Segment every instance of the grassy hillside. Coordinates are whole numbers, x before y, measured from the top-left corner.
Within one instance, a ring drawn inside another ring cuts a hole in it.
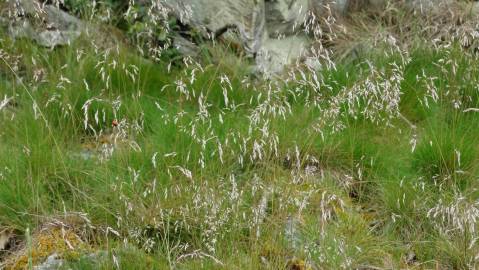
[[[171,60],[168,55],[157,62],[139,55],[133,45],[126,42],[105,42],[97,37],[84,35],[69,46],[52,49],[43,48],[28,40],[13,40],[4,31],[0,35],[0,232],[15,240],[15,248],[0,252],[6,268],[21,269],[40,263],[56,251],[68,262],[64,269],[364,269],[474,269],[478,267],[479,167],[479,60],[473,50],[456,41],[435,44],[409,41],[408,46],[399,46],[387,40],[354,58],[341,59],[314,72],[300,66],[280,79],[261,80],[249,73],[248,60],[233,55],[227,45],[206,45],[200,59]]]

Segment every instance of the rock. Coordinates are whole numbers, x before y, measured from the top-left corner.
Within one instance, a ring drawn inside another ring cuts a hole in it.
[[[15,10],[16,15],[12,18],[8,28],[10,36],[14,38],[26,38],[34,40],[40,45],[46,47],[53,47],[67,45],[79,37],[85,26],[83,22],[56,7],[52,5],[43,5],[34,0],[9,0],[10,4],[10,8]]]
[[[200,50],[198,46],[189,40],[179,35],[175,35],[173,38],[173,47],[177,49],[179,53],[185,56],[189,56],[193,57],[197,56]]]
[[[324,18],[329,17],[333,14],[343,14],[349,11],[368,6],[380,6],[385,0],[366,0],[362,1],[342,0],[224,0],[220,1],[214,0],[165,0],[166,7],[171,11],[170,13],[184,24],[198,31],[208,38],[217,38],[221,36],[227,41],[240,44],[248,57],[255,58],[256,64],[255,70],[269,76],[280,73],[289,65],[295,63],[298,59],[307,60],[308,48],[315,41],[305,33],[305,24],[311,16],[315,16],[316,21],[322,22]],[[186,55],[192,55],[195,51],[188,49],[194,47],[177,38],[177,47],[184,48]],[[321,66],[314,63],[316,67]]]
[[[246,53],[251,57],[256,58],[256,70],[269,74],[280,73],[285,66],[294,62],[305,50],[310,41],[303,35],[297,35],[300,31],[310,6],[309,0],[226,0],[222,1],[206,0],[166,0],[167,7],[172,10],[172,14],[183,23],[200,30],[206,36],[217,38],[224,34],[232,41],[241,45]],[[187,55],[192,51],[187,49]],[[231,34],[236,31],[236,36]],[[186,48],[192,46],[180,46]]]
[[[57,253],[53,253],[55,254],[50,255],[44,262],[38,265],[33,267],[34,270],[55,270],[59,269],[63,266],[65,262],[63,258],[62,260],[59,255]]]
[[[53,253],[42,263],[33,267],[34,270],[54,270],[63,269],[64,266],[67,265],[67,261],[61,257],[61,256],[56,253]],[[87,260],[92,263],[92,264],[97,265],[102,261],[108,258],[108,252],[103,250],[99,250],[95,252],[87,254],[81,256],[81,259],[86,260]]]
[[[256,59],[256,70],[262,73],[268,77],[282,72],[286,66],[293,64],[298,59],[302,56],[307,54],[307,48],[310,42],[305,35],[291,36],[281,39],[269,39],[264,42],[261,49],[258,53]]]
[[[201,31],[206,36],[211,36],[218,37],[224,33],[229,29],[236,29],[239,33],[240,39],[246,51],[252,54],[258,52],[262,45],[262,41],[266,38],[265,33],[264,1],[254,0],[225,0],[221,1],[209,0],[165,0],[166,5],[171,10],[173,15],[179,19],[183,24],[190,25]]]
[[[283,35],[292,35],[298,32],[301,28],[302,23],[305,21],[309,8],[309,0],[293,0],[285,1],[271,0],[265,2],[265,14],[266,26],[270,38],[275,38],[280,37]]]

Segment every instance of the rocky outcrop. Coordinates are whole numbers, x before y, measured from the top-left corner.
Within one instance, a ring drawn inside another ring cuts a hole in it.
[[[205,37],[216,38],[223,36],[227,39],[241,45],[245,52],[256,60],[256,70],[264,74],[275,74],[280,72],[287,66],[306,55],[314,39],[311,39],[311,33],[318,29],[311,29],[311,19],[323,23],[335,14],[344,14],[349,10],[368,5],[380,5],[384,0],[364,0],[360,1],[348,0],[224,0],[220,1],[214,0],[163,0],[167,7],[171,10],[171,14],[180,20],[182,24],[188,25],[201,31]]]
[[[282,72],[286,66],[290,65],[301,59],[308,59],[309,50],[322,30],[310,26],[314,25],[328,28],[328,23],[335,20],[335,15],[345,14],[357,9],[383,9],[387,0],[162,0],[155,2],[148,0],[138,0],[134,3],[147,7],[153,3],[167,9],[170,16],[175,17],[182,25],[194,30],[206,39],[218,39],[236,44],[235,48],[240,48],[255,61],[255,70],[268,76]],[[77,38],[85,28],[85,23],[52,5],[40,4],[39,0],[6,0],[16,12],[9,21],[0,18],[0,25],[8,25],[8,31],[12,37],[17,38],[27,37],[34,40],[39,44],[46,47],[53,47],[68,44]],[[191,56],[197,55],[200,50],[192,41],[178,33],[170,33],[172,38],[172,44],[182,55]],[[409,0],[405,2],[414,10],[431,10],[441,8],[443,3],[449,3],[454,0]],[[314,67],[319,65],[312,63]]]
[[[317,1],[311,0],[227,0],[220,1],[210,0],[165,0],[166,5],[181,22],[201,30],[204,35],[211,38],[217,38],[224,35],[228,39],[233,40],[241,45],[248,54],[256,59],[257,69],[264,73],[276,73],[281,71],[285,65],[291,64],[304,53],[310,42],[301,30],[308,13]]]
[[[312,41],[305,32],[304,24],[312,16],[319,20],[321,16],[327,16],[324,11],[343,13],[347,10],[349,5],[348,0],[209,0],[162,0],[161,2],[170,12],[170,16],[176,17],[182,24],[195,29],[206,39],[220,39],[234,43],[256,62],[256,71],[268,75],[280,73],[284,67],[293,63],[307,53]],[[28,38],[36,41],[39,45],[47,47],[54,47],[68,44],[77,38],[85,28],[85,23],[65,12],[53,5],[43,4],[38,0],[6,0],[13,12],[8,22],[2,23],[8,25],[8,31],[13,38]],[[195,44],[178,34],[173,33],[173,45],[184,55],[193,56],[199,52]],[[136,2],[147,6],[153,2],[144,0]]]
[[[46,5],[33,0],[7,0],[7,3],[10,15],[9,22],[7,26],[9,34],[14,38],[26,38],[34,40],[41,46],[49,47],[53,47],[70,44],[74,40],[79,37],[85,26],[83,22],[67,13],[52,5]]]

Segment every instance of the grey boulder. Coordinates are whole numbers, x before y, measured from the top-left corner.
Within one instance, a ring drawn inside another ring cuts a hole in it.
[[[9,34],[14,38],[26,38],[34,40],[40,45],[46,47],[55,47],[69,44],[80,36],[85,26],[83,22],[75,17],[61,10],[55,6],[42,4],[34,0],[8,0],[11,9],[14,11],[8,27]]]

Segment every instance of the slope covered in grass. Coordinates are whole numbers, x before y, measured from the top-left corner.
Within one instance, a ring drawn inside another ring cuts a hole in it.
[[[171,63],[165,59],[154,62],[138,55],[132,46],[121,42],[109,48],[88,36],[83,36],[73,44],[52,50],[40,47],[27,40],[12,40],[4,33],[0,33],[0,203],[0,227],[13,231],[18,245],[16,250],[0,252],[7,267],[27,267],[25,257],[35,262],[46,259],[42,247],[43,232],[59,227],[76,235],[83,244],[72,247],[76,254],[64,251],[68,269],[199,269],[473,269],[477,267],[479,199],[478,189],[479,129],[479,60],[473,52],[454,42],[434,47],[419,43],[404,50],[387,42],[384,48],[365,53],[351,61],[341,61],[314,72],[299,66],[281,79],[260,80],[248,73],[247,60],[231,56],[231,52],[220,46],[205,48],[202,60],[185,59]]]

